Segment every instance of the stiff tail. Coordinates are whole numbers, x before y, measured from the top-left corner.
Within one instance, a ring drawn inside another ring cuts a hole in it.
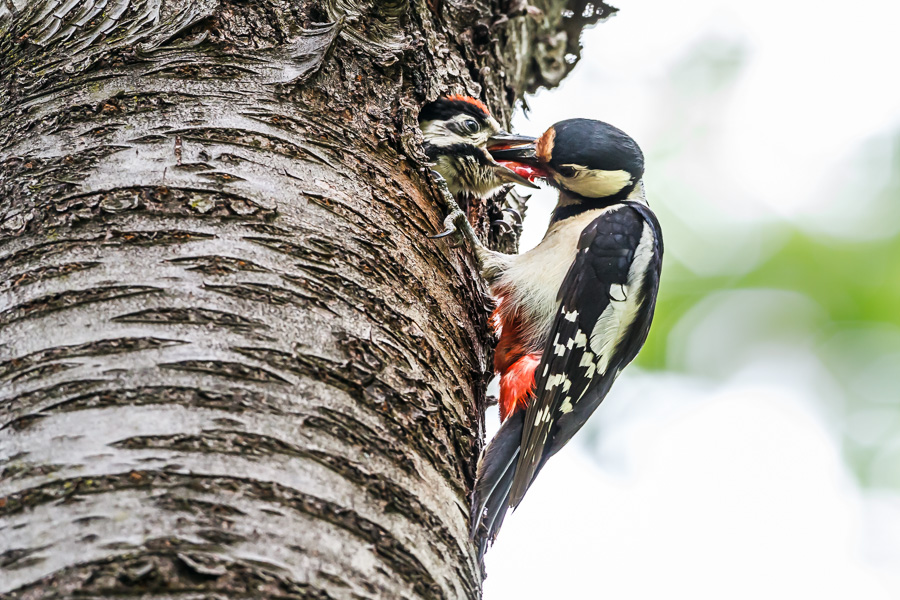
[[[478,544],[479,560],[483,557],[489,543],[493,542],[509,507],[509,494],[515,474],[524,421],[525,411],[520,410],[511,415],[504,423],[486,448],[478,466],[477,478],[473,494],[470,537]]]

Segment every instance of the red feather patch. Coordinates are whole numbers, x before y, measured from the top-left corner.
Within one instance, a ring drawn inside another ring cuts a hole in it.
[[[515,412],[527,408],[528,402],[533,393],[535,385],[535,370],[540,365],[541,354],[535,353],[524,355],[501,374],[500,383],[500,396],[499,400],[501,421],[504,421]]]
[[[516,173],[532,182],[540,178],[547,178],[548,176],[546,171],[538,167],[516,162],[503,160],[499,160],[498,163],[508,168]]]
[[[486,115],[490,115],[490,112],[484,103],[477,99],[472,97],[460,95],[454,95],[448,96],[448,99],[454,101],[460,101],[468,103],[478,108],[483,111]]]
[[[521,336],[521,325],[517,314],[510,315],[503,310],[508,294],[503,290],[494,290],[498,297],[498,305],[491,317],[492,324],[499,337],[494,356],[494,370],[500,374],[500,396],[499,400],[501,421],[505,421],[511,415],[517,411],[526,408],[535,386],[534,372],[540,363],[541,353],[528,353]]]

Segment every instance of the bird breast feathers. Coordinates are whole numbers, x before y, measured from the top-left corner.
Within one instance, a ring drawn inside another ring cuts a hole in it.
[[[576,256],[580,237],[584,229],[605,211],[612,210],[620,205],[585,212],[552,225],[544,238],[536,247],[520,255],[512,257],[511,263],[495,286],[500,289],[511,291],[506,310],[517,310],[525,326],[523,332],[538,349],[549,334],[559,305],[557,300],[560,288]]]

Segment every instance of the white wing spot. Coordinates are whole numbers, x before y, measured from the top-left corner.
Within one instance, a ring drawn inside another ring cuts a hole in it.
[[[550,422],[550,409],[547,405],[538,410],[535,416],[535,421],[538,422],[546,421]]]
[[[572,412],[573,408],[571,401],[571,397],[567,396],[564,401],[560,406],[559,411],[564,414]]]
[[[594,361],[594,355],[590,352],[585,352],[582,356],[580,362],[578,366],[582,367],[586,367],[590,365],[593,365]]]
[[[562,384],[568,381],[565,374],[556,374],[549,377],[545,386],[545,390],[548,391],[552,390],[553,388]]]
[[[565,315],[565,319],[571,322],[575,322],[578,316],[578,311],[574,311],[570,312],[566,312]]]
[[[576,344],[578,348],[584,348],[587,344],[587,336],[583,331],[579,330],[576,335],[574,339]]]

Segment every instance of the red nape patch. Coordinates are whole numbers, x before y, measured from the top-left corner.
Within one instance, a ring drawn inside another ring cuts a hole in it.
[[[460,95],[454,95],[448,96],[448,99],[454,101],[460,101],[468,103],[475,106],[486,113],[484,114],[490,115],[490,112],[484,103],[477,99],[472,97]]]
[[[508,417],[518,410],[526,408],[535,385],[534,373],[540,362],[540,354],[534,354],[524,355],[501,374],[500,385],[500,396],[499,400],[501,421],[505,421]]]

